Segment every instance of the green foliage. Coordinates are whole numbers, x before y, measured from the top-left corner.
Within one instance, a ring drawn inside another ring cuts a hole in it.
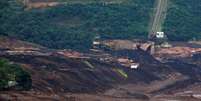
[[[0,3],[0,24],[1,22],[0,29],[0,34],[4,33],[3,32],[2,26],[5,22],[4,21],[6,17],[6,14],[9,8],[8,9],[9,5],[9,4],[7,0],[1,0]]]
[[[170,0],[171,2],[170,8],[168,10],[167,17],[164,25],[164,29],[167,34],[169,39],[175,41],[186,41],[195,39],[200,40],[201,38],[201,9],[201,1],[199,0]]]
[[[26,72],[20,67],[18,65],[10,64],[9,61],[2,59],[0,59],[0,90],[4,89],[8,87],[9,87],[8,84],[9,81],[12,81],[17,82],[16,88],[19,90],[28,90],[30,89],[32,85],[32,81],[30,76],[29,73]]]
[[[6,28],[6,24],[7,25],[11,23],[9,22],[13,17],[14,19],[21,10],[22,12],[23,6],[21,6],[20,2],[19,2],[16,0],[0,0],[0,34],[5,34],[3,35],[7,34],[7,29],[9,28]]]
[[[0,3],[0,10],[5,9],[7,6],[8,8],[9,3],[8,5],[8,0],[1,0]]]
[[[43,9],[41,10],[35,9],[27,11],[23,11],[16,16],[9,19],[4,25],[4,32],[9,36],[15,37],[24,40],[36,43],[52,48],[58,48],[60,49],[67,48],[79,50],[86,50],[90,48],[95,36],[98,35],[105,39],[125,39],[142,38],[146,38],[148,33],[148,26],[151,10],[152,12],[153,0],[137,0],[133,1],[131,0],[129,4],[112,4],[108,5],[98,4],[85,4],[87,5],[79,4],[65,5],[61,6]]]

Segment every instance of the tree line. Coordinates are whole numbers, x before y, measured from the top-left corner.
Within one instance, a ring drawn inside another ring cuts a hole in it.
[[[4,16],[0,18],[3,23],[1,23],[0,33],[12,37],[31,42],[43,45],[50,48],[61,49],[67,48],[72,49],[83,51],[84,50],[88,50],[91,46],[95,36],[99,35],[103,39],[128,39],[139,38],[146,39],[148,32],[148,25],[152,11],[153,5],[153,0],[136,0],[132,2],[134,3],[119,5],[121,4],[113,4],[105,6],[100,4],[90,4],[84,5],[80,4],[64,5],[55,7],[40,9],[34,9],[26,11],[18,5],[14,5],[15,7],[11,7],[12,5],[7,4],[4,8],[2,12],[1,12]],[[13,8],[18,8],[18,10],[13,10]]]

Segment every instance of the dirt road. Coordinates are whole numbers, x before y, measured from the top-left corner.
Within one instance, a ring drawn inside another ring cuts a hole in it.
[[[153,37],[153,34],[157,32],[162,30],[162,25],[164,21],[166,14],[166,12],[168,4],[168,0],[157,0],[156,8],[155,9],[154,13],[155,13],[151,22],[150,23],[150,27],[151,25],[149,33],[149,39],[152,35]]]

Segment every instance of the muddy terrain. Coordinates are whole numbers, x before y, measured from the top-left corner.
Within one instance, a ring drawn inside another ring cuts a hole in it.
[[[25,45],[19,45],[14,48],[8,47],[4,50],[1,46],[1,58],[5,58],[13,62],[20,65],[31,74],[33,83],[31,91],[16,91],[12,90],[8,91],[1,91],[0,98],[1,101],[68,101],[201,101],[201,84],[200,80],[201,76],[201,60],[199,51],[187,52],[189,55],[175,57],[174,50],[175,48],[178,55],[178,47],[160,49],[153,55],[151,55],[146,51],[140,48],[132,50],[127,49],[115,50],[111,52],[102,50],[95,52],[81,53],[77,55],[79,52],[75,52],[64,50],[62,54],[60,50],[50,50],[43,47],[39,47],[35,50],[28,45],[24,44]],[[139,67],[135,69],[125,66],[114,59],[118,58],[122,58],[125,57],[139,64]],[[196,51],[200,48],[187,46],[186,48],[195,48]],[[16,44],[17,41],[13,43],[9,42],[10,46],[14,46],[11,44]],[[166,50],[168,54],[162,53],[162,50]],[[180,54],[184,54],[182,47]],[[5,45],[2,41],[0,45]],[[20,40],[20,44],[24,43]],[[34,47],[38,47],[35,44]],[[72,55],[76,55],[73,58]],[[8,42],[8,40],[4,42]]]

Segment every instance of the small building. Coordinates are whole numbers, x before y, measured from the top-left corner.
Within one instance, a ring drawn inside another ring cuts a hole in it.
[[[139,63],[132,63],[130,67],[132,69],[138,69],[139,65]]]
[[[93,41],[93,45],[100,45],[100,42],[98,41]]]
[[[156,38],[165,38],[165,33],[163,32],[157,32],[156,34]]]

